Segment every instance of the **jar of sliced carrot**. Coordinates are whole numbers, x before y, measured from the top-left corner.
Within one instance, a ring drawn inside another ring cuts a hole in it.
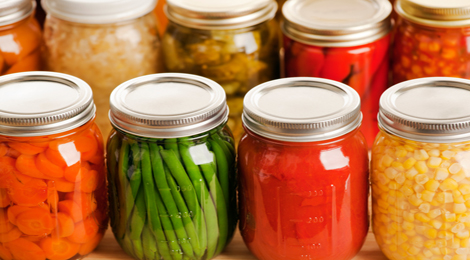
[[[233,136],[227,125],[228,111],[225,92],[221,86],[214,81],[200,76],[178,73],[164,73],[144,76],[123,83],[113,91],[110,100],[110,120],[114,127],[107,143],[107,160],[111,226],[115,237],[125,252],[136,259],[143,260],[180,260],[185,259],[200,260],[209,260],[221,253],[232,237],[238,221],[236,199],[235,156]]]
[[[94,250],[100,241],[107,227],[107,196],[102,135],[94,122],[95,108],[90,87],[82,80],[65,74],[49,72],[23,72],[0,77],[0,259],[59,260],[82,258]]]
[[[40,45],[42,36],[40,27],[33,14],[36,6],[36,2],[29,0],[13,0],[0,3],[0,75],[26,71],[36,71],[40,69]]]

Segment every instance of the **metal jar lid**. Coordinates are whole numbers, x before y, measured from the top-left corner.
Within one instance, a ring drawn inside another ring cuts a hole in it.
[[[297,41],[311,45],[334,47],[357,46],[372,42],[386,35],[391,30],[391,22],[390,15],[392,10],[392,6],[388,0],[288,0],[283,6],[282,11],[284,18],[282,29],[285,35]]]
[[[155,8],[157,0],[75,0],[42,0],[41,4],[44,10],[49,14],[57,18],[68,21],[86,24],[105,24],[114,23],[131,20],[145,15],[151,12]]]
[[[26,136],[42,136],[65,132],[76,128],[84,124],[90,120],[95,116],[95,108],[91,89],[87,83],[80,79],[66,74],[51,72],[43,72],[36,71],[11,74],[0,77],[0,135],[21,137]]]
[[[397,136],[407,139],[424,142],[443,143],[466,141],[470,140],[470,80],[456,78],[438,77],[431,77],[406,81],[398,84],[385,91],[381,97],[380,102],[380,108],[378,117],[379,125],[386,131]]]
[[[167,0],[167,4],[165,9],[168,19],[173,22],[182,25],[192,28],[209,30],[214,29],[235,29],[244,28],[256,25],[273,18],[277,10],[277,3],[273,0],[196,0]]]
[[[398,0],[395,4],[395,9],[399,15],[406,19],[419,24],[437,27],[453,27],[470,26],[470,0]]]
[[[117,129],[138,136],[154,138],[173,138],[190,136],[206,132],[226,122],[228,118],[228,109],[225,92],[219,84],[209,79],[199,76],[181,73],[161,73],[142,76],[125,82],[113,90],[110,99],[110,110],[109,117],[111,122]]]
[[[245,126],[251,131],[261,136],[276,140],[294,142],[306,142],[326,140],[344,135],[354,130],[361,124],[362,116],[360,109],[360,97],[356,91],[343,83],[326,79],[307,77],[294,77],[275,80],[264,83],[250,90],[244,98],[244,108],[242,119]]]
[[[32,0],[4,0],[0,2],[0,26],[11,24],[21,20],[31,15],[34,10],[36,6],[36,2]]]

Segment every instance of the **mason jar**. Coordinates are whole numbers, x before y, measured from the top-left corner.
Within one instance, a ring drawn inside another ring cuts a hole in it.
[[[176,73],[163,73],[140,77],[123,83],[113,91],[110,100],[110,119],[114,128],[107,142],[107,157],[111,226],[115,237],[126,253],[137,259],[211,259],[220,253],[232,238],[237,222],[235,163],[235,155],[233,137],[227,125],[228,111],[225,94],[222,87],[214,81],[195,75]]]
[[[94,122],[95,108],[90,87],[82,80],[65,74],[49,72],[23,72],[0,77],[0,259],[47,259],[54,260],[81,259],[94,250],[101,240],[108,226],[106,175],[105,177],[103,139],[100,131]]]
[[[64,0],[43,0],[42,5],[47,13],[44,29],[44,43],[43,47],[44,69],[46,70],[65,73],[76,76],[86,81],[92,87],[97,107],[97,124],[106,135],[111,129],[107,115],[109,108],[109,97],[113,89],[120,84],[135,77],[149,74],[162,72],[160,45],[156,19],[152,11],[156,5],[156,0],[120,0],[98,1]]]
[[[166,8],[169,23],[162,39],[162,44],[164,52],[164,63],[167,71],[189,73],[206,77],[215,81],[223,87],[227,95],[227,102],[230,109],[229,124],[234,133],[236,141],[240,138],[243,130],[241,120],[243,97],[248,90],[259,84],[279,77],[279,32],[277,23],[274,18],[278,6],[274,0],[254,0],[220,1],[203,0],[199,1],[187,0],[168,0]]]
[[[391,260],[395,260],[413,257],[417,259],[449,259],[453,260],[466,259],[470,256],[470,133],[469,129],[470,115],[467,105],[470,100],[470,80],[441,77],[430,77],[402,82],[388,89],[381,98],[380,103],[379,123],[381,130],[377,137],[372,150],[372,195],[373,229],[377,243],[384,254]]]
[[[395,41],[393,53],[393,80],[395,84],[408,80],[426,77],[453,77],[470,79],[470,26],[470,2],[465,0],[445,1],[405,0],[396,0],[395,9],[398,14],[396,25]]]
[[[249,91],[244,100],[243,121],[246,133],[241,140],[238,153],[239,185],[240,231],[245,243],[258,260],[310,259],[323,260],[331,259],[340,260],[352,259],[361,248],[367,235],[369,226],[368,203],[369,188],[368,151],[365,139],[360,130],[362,116],[360,110],[360,98],[356,91],[342,83],[326,79],[303,77],[296,77],[271,81],[260,85]]]
[[[378,131],[377,122],[378,104],[380,96],[388,86],[389,53],[391,22],[390,18],[392,7],[388,0],[345,0],[333,1],[311,0],[294,0],[286,2],[283,9],[284,22],[282,28],[284,35],[284,71],[286,77],[294,77],[303,76],[327,78],[344,83],[355,89],[360,94],[363,117],[362,130],[370,148]]]
[[[8,74],[27,71],[36,71],[40,70],[40,49],[42,33],[39,25],[37,21],[34,17],[34,11],[37,4],[31,0],[11,0],[0,3],[0,75]]]

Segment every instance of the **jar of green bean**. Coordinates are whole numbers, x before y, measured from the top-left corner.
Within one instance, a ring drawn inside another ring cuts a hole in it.
[[[228,114],[225,91],[218,83],[206,78],[189,74],[175,73],[163,73],[139,77],[119,85],[111,94],[109,117],[114,129],[110,134],[107,145],[107,161],[111,226],[115,237],[126,253],[137,259],[163,259],[167,260],[188,259],[211,259],[223,250],[232,237],[237,223],[235,153],[232,133],[226,125]]]

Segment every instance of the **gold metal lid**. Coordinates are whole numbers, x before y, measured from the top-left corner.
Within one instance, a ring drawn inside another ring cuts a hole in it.
[[[395,9],[399,15],[408,20],[419,24],[437,27],[453,27],[470,26],[470,0],[398,0],[395,5]]]
[[[277,10],[277,3],[273,0],[239,0],[235,1],[229,0],[168,0],[165,9],[166,14],[169,20],[175,23],[192,28],[209,30],[214,29],[237,29],[244,28],[256,25],[273,18]]]

